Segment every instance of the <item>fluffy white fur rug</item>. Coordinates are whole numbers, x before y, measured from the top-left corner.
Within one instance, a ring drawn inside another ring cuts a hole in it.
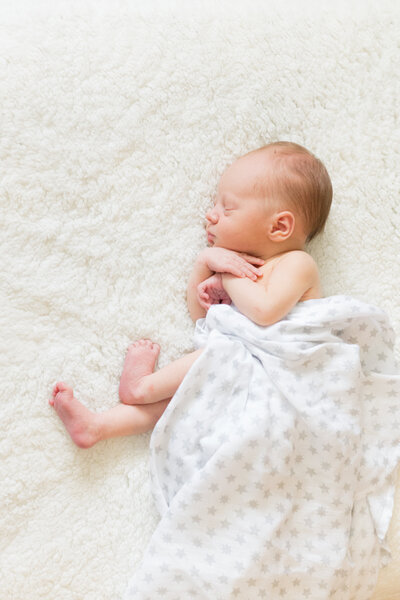
[[[400,350],[399,264],[400,186],[399,90],[398,3],[387,0],[357,4],[247,2],[187,3],[96,2],[10,3],[3,1],[0,6],[1,176],[1,488],[1,597],[10,600],[37,599],[80,600],[119,598],[158,521],[150,494],[147,458],[150,434],[108,441],[84,452],[73,445],[47,400],[57,379],[71,384],[77,397],[94,410],[106,409],[118,401],[118,383],[128,342],[146,336],[162,345],[159,367],[191,350],[193,326],[185,304],[186,283],[195,257],[205,244],[203,216],[224,168],[239,156],[272,140],[292,140],[306,146],[325,162],[334,184],[334,203],[325,234],[308,248],[319,264],[325,295],[347,293],[385,308],[397,332],[397,358]],[[400,493],[390,531],[394,562],[381,573],[374,599],[400,598]]]

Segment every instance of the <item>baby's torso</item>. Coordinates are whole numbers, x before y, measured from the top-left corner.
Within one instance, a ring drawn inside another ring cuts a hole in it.
[[[298,302],[303,302],[307,300],[323,298],[322,290],[318,273],[318,270],[316,269],[315,277],[309,289],[307,289]],[[279,256],[268,260],[260,269],[263,273],[263,277],[256,282],[264,287],[268,287],[268,281],[274,268],[279,261],[283,259],[285,255],[281,255]]]

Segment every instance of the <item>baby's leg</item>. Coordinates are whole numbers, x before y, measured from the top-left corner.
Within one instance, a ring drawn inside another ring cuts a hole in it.
[[[202,352],[202,348],[184,356],[153,373],[154,366],[160,350],[159,345],[147,340],[140,340],[129,346],[124,365],[119,388],[119,398],[125,404],[145,404],[157,402],[173,396],[189,369]]]
[[[99,441],[113,437],[143,433],[152,429],[163,413],[171,398],[156,403],[137,406],[128,406],[120,404],[104,412],[95,413],[87,408],[73,396],[73,390],[61,382],[54,385],[52,397],[49,402],[55,409],[75,444],[82,448],[89,448]]]

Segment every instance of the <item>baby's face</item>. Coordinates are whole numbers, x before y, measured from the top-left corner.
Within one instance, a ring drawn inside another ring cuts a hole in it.
[[[255,185],[261,176],[265,178],[266,172],[266,159],[256,154],[243,156],[228,167],[222,176],[219,184],[213,207],[206,213],[208,242],[213,246],[222,247],[240,252],[254,253],[262,253],[268,222],[274,211],[274,206],[268,206],[260,191],[255,189]]]

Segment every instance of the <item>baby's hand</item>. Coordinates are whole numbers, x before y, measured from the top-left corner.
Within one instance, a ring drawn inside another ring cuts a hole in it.
[[[243,253],[241,253],[219,247],[210,247],[203,250],[199,257],[208,267],[212,271],[216,273],[228,273],[240,277],[248,277],[254,280],[263,275],[260,269],[252,265],[262,265],[266,262],[263,259]]]
[[[209,309],[212,304],[231,304],[231,299],[224,289],[222,283],[222,278],[220,273],[216,273],[199,284],[197,288],[197,298],[200,305],[207,310]]]

